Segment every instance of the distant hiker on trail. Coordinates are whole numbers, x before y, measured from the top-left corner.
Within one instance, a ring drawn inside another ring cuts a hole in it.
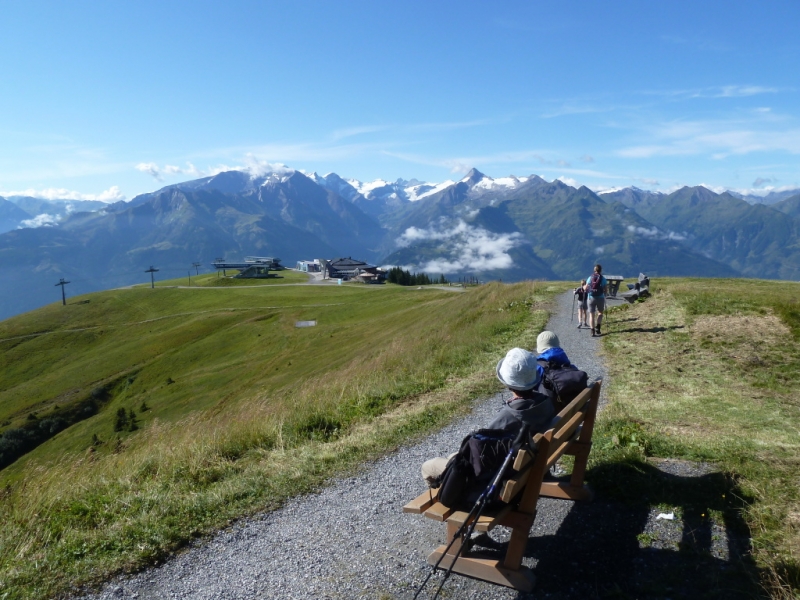
[[[570,363],[566,353],[560,346],[560,340],[554,332],[545,330],[537,338],[537,362],[544,371],[543,386],[554,394],[553,400],[555,411],[559,412],[588,386],[588,374]]]
[[[602,274],[602,267],[599,263],[594,266],[594,272],[586,281],[588,296],[587,302],[589,313],[589,319],[592,333],[592,337],[599,336],[605,304],[605,294],[608,286],[608,282]]]
[[[581,280],[578,287],[574,291],[574,295],[578,301],[578,324],[577,328],[585,327],[588,328],[589,326],[587,322],[587,300],[588,296],[585,282]]]
[[[552,399],[553,394],[542,385],[543,369],[537,363],[535,355],[528,351],[520,348],[512,348],[498,363],[496,369],[497,378],[512,392],[512,397],[504,401],[496,417],[488,424],[487,429],[494,430],[504,430],[513,435],[517,433],[524,422],[530,424],[530,434],[543,433],[550,425],[555,415]],[[457,454],[452,454],[447,458],[439,457],[428,460],[422,466],[422,476],[429,484],[436,483],[444,472],[449,460]]]

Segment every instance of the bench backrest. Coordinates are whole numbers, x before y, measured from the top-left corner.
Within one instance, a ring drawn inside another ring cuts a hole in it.
[[[582,392],[560,411],[553,421],[550,429],[543,434],[534,435],[533,441],[536,446],[535,459],[528,450],[520,450],[514,463],[514,470],[520,474],[508,480],[500,493],[500,499],[507,504],[517,497],[532,479],[541,478],[546,470],[553,466],[572,444],[582,438],[589,442],[591,438],[596,408],[593,391],[597,382]],[[533,461],[542,463],[541,475],[538,475],[535,463],[530,469],[524,468]]]

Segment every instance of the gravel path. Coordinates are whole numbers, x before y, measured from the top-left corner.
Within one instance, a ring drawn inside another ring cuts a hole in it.
[[[110,582],[91,600],[118,598],[175,599],[349,599],[353,598],[410,599],[429,570],[425,556],[444,539],[444,526],[427,519],[401,513],[402,506],[425,489],[418,469],[424,460],[452,452],[466,433],[487,423],[501,404],[501,395],[477,403],[473,412],[415,446],[406,447],[365,467],[360,475],[337,481],[319,493],[296,498],[280,510],[238,523],[209,540],[190,548],[160,566]],[[656,520],[657,510],[619,505],[600,499],[586,505],[542,498],[524,563],[534,568],[538,579],[535,594],[527,594],[454,575],[442,591],[445,598],[580,598],[633,593],[639,598],[708,597],[697,590],[721,590],[718,579],[729,574],[731,555],[746,552],[746,540],[732,543],[724,528],[691,530],[709,541],[702,561],[675,551],[677,543],[686,540],[686,527],[679,518],[673,521]],[[570,321],[571,294],[559,296],[559,309],[547,327],[557,333],[572,362],[589,372],[590,378],[603,377],[605,390],[610,383],[598,351],[599,341]],[[666,567],[671,572],[696,571],[701,567],[712,574],[710,580],[672,591],[658,582]],[[689,475],[681,465],[671,464],[677,478],[714,476],[701,466]],[[491,535],[501,543],[505,533],[499,527]],[[434,591],[438,576],[429,583],[430,594]],[[642,548],[642,531],[650,536]]]

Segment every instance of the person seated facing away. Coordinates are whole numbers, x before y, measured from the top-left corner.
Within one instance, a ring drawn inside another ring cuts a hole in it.
[[[530,434],[543,433],[548,429],[555,415],[551,392],[542,386],[543,369],[539,366],[534,355],[530,352],[521,348],[512,348],[498,363],[496,369],[497,379],[511,391],[511,398],[504,398],[502,406],[493,420],[487,425],[487,429],[502,429],[516,434],[524,423],[530,424]],[[428,460],[422,466],[422,477],[430,484],[439,478],[444,471],[449,459],[453,457],[455,453],[446,458],[439,457]]]
[[[543,387],[553,395],[552,399],[555,410],[559,412],[581,392],[588,386],[588,374],[571,363],[566,353],[560,346],[560,341],[557,335],[551,331],[542,331],[537,338],[537,362],[544,372]]]
[[[570,366],[570,362],[565,351],[560,346],[560,341],[558,337],[554,332],[545,330],[538,335],[537,340],[537,354],[536,358],[541,366],[552,366],[557,367]],[[544,364],[540,361],[544,361],[547,365]]]

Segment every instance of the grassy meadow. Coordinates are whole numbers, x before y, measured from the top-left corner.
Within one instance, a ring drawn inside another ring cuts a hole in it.
[[[392,286],[283,286],[228,283],[226,289],[185,289],[181,279],[73,298],[0,322],[0,432],[56,432],[0,473],[0,599],[45,598],[157,561],[198,536],[206,535],[241,516],[279,506],[286,498],[318,487],[331,477],[442,425],[480,396],[499,389],[492,370],[497,359],[512,345],[532,346],[547,319],[546,303],[568,284],[490,284],[463,291]],[[192,280],[217,288],[216,274]],[[317,320],[317,327],[295,328],[300,320]]]
[[[272,272],[272,276],[268,278],[236,278],[232,276],[238,272],[234,270],[228,270],[227,277],[221,272],[198,274],[192,273],[182,278],[159,281],[155,279],[154,286],[159,287],[173,287],[177,286],[196,287],[224,287],[257,286],[305,283],[309,280],[308,274],[298,271],[288,269],[280,271]],[[136,287],[150,287],[151,283],[143,283]]]
[[[646,301],[610,310],[602,341],[611,379],[609,404],[599,417],[589,475],[593,486],[627,501],[646,501],[670,509],[682,503],[683,522],[740,524],[752,537],[753,572],[767,595],[774,598],[796,598],[800,593],[800,374],[800,284],[774,281],[665,279],[652,282],[653,296]],[[714,463],[726,476],[727,484],[699,491],[690,487],[666,489],[648,465],[662,457]]]

